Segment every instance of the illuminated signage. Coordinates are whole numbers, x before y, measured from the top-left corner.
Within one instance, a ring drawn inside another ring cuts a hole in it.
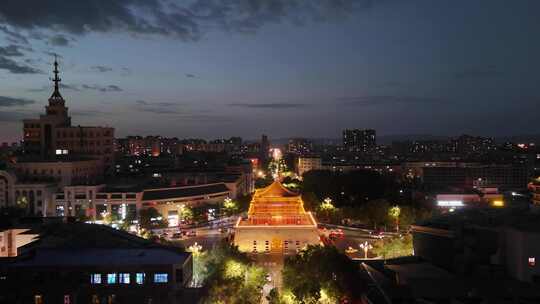
[[[437,204],[438,206],[443,207],[460,207],[464,206],[464,205],[462,201],[454,200],[450,200],[446,201],[438,201]]]

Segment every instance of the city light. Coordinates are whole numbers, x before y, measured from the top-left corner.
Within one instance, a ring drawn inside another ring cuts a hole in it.
[[[450,201],[438,201],[437,204],[440,207],[460,207],[464,206],[463,202],[461,201],[456,200],[452,200]]]
[[[374,247],[371,244],[366,241],[365,242],[360,244],[359,246],[364,252],[364,258],[367,259],[368,257],[368,251],[372,249]]]
[[[492,205],[495,207],[504,207],[504,201],[500,200],[496,200],[492,202]]]

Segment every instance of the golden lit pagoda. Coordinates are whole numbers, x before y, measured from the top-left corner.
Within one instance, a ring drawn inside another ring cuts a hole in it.
[[[317,229],[317,224],[312,215],[304,209],[302,200],[300,195],[285,188],[280,182],[276,180],[272,184],[265,188],[257,190],[253,196],[249,209],[247,218],[239,219],[236,226],[235,237],[235,243],[241,251],[256,253],[295,253],[297,249],[300,249],[309,244],[319,244],[319,237]]]

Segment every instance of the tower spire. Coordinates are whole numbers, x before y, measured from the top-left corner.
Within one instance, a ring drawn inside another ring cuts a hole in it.
[[[58,63],[57,56],[55,53],[54,68],[53,72],[55,77],[50,79],[54,82],[54,91],[49,100],[58,101],[63,101],[63,98],[60,93],[59,88],[59,83],[61,82],[61,78],[59,76],[59,72],[58,68],[59,64]]]

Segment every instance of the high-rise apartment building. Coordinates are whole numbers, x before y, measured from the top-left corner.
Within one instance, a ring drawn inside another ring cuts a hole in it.
[[[346,150],[360,152],[367,152],[376,147],[376,131],[372,129],[347,129],[343,131],[343,145]]]

